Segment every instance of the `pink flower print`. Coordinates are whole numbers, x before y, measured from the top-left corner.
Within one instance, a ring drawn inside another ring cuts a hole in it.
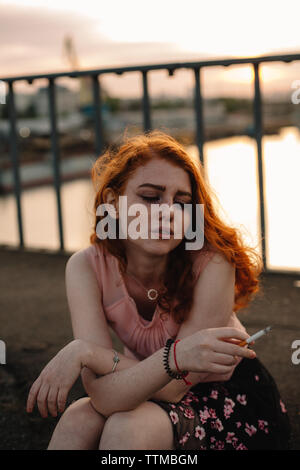
[[[195,437],[198,438],[200,439],[198,440],[202,440],[205,436],[206,434],[204,428],[203,428],[199,426],[198,425],[195,429]]]
[[[178,420],[179,422],[178,414],[176,412],[172,411],[171,410],[169,414],[171,419],[173,423],[173,424],[177,424]]]
[[[215,437],[211,437],[210,440],[211,442],[215,442],[216,440],[216,438]]]
[[[190,436],[190,433],[188,432],[186,432],[182,437],[179,442],[179,443],[184,445],[187,441]]]
[[[233,439],[235,435],[236,434],[232,432],[228,432],[226,437],[225,439],[227,443],[232,443],[233,441]]]
[[[235,405],[234,401],[231,399],[226,397],[225,400],[225,405],[231,406],[233,408]]]
[[[240,443],[236,448],[236,450],[248,450],[248,449],[244,444]]]
[[[236,398],[238,402],[242,405],[246,405],[247,403],[246,396],[245,394],[243,395],[238,394]]]
[[[246,422],[245,431],[249,436],[250,436],[254,435],[257,431],[257,430],[252,424],[251,426],[247,423]]]
[[[207,419],[211,418],[210,417],[210,414],[208,410],[207,406],[205,406],[203,411],[201,410],[199,410],[199,416],[202,424],[206,423]]]
[[[189,396],[187,396],[183,401],[182,399],[182,403],[187,406],[189,406],[189,404],[194,400]]]
[[[171,408],[174,408],[172,409],[176,408],[176,405],[170,403]]]
[[[205,402],[209,401],[208,400],[208,398],[206,397],[202,397],[202,400]]]
[[[198,399],[193,392],[189,391],[188,390],[187,396],[193,401],[197,399],[198,401]]]
[[[223,450],[224,448],[224,442],[220,441],[216,441],[215,446],[216,449],[219,450]]]
[[[210,418],[216,419],[217,418],[216,413],[214,409],[210,408],[209,411]]]
[[[287,411],[284,404],[280,398],[280,401],[281,411],[284,413],[288,412]]]
[[[256,375],[254,377],[256,381],[259,381],[259,377],[260,376]]]
[[[242,424],[241,422],[236,422],[237,429],[238,428],[240,428]]]
[[[221,419],[215,419],[217,420],[213,421],[212,420],[211,427],[217,429],[220,433],[224,428],[221,421],[219,420]]]
[[[228,419],[233,412],[233,407],[234,409],[235,404],[232,399],[225,398],[224,413],[225,418]]]
[[[267,435],[269,432],[269,431],[267,427],[265,426],[268,426],[268,422],[263,420],[258,420],[258,425],[259,429],[264,431]]]
[[[185,408],[184,415],[185,417],[189,419],[193,419],[195,417],[194,412],[192,409],[187,408],[186,410]]]
[[[210,398],[217,399],[218,397],[218,391],[216,390],[212,390],[210,396]]]

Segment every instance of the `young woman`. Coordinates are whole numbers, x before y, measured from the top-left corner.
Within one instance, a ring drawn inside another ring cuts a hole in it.
[[[27,412],[31,412],[36,401],[41,415],[63,413],[56,427],[49,445],[49,449],[262,449],[284,449],[288,448],[289,420],[274,380],[250,348],[238,345],[249,336],[236,316],[237,311],[247,305],[259,288],[258,277],[262,268],[261,259],[253,249],[244,246],[238,233],[219,218],[212,203],[212,191],[205,180],[203,167],[192,159],[177,141],[162,132],[154,132],[129,138],[116,150],[110,149],[95,162],[91,173],[95,189],[95,223],[90,246],[73,254],[66,264],[66,288],[75,339],[61,350],[46,366],[32,386],[28,397]],[[203,247],[195,250],[187,243],[186,222],[199,230],[199,220],[194,221],[200,203],[203,207]],[[125,195],[128,208],[140,203],[144,209],[141,229],[148,237],[135,236],[131,230],[137,215],[129,211],[125,220],[120,197]],[[68,393],[80,373],[88,396],[76,400],[64,411]],[[98,210],[103,203],[114,209],[107,220],[115,224],[117,236],[104,237],[103,223],[108,214]],[[154,224],[151,209],[165,203],[169,209],[170,237],[161,235],[169,227],[164,213],[159,213],[159,225]],[[114,352],[109,327],[113,329],[124,345],[124,354]],[[181,238],[175,236],[179,227],[183,229]],[[193,209],[186,215],[185,204]]]

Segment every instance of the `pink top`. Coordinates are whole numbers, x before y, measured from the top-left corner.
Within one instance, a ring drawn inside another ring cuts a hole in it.
[[[119,338],[124,343],[124,354],[129,357],[141,360],[151,355],[157,350],[163,347],[166,341],[169,337],[176,338],[180,326],[172,318],[171,314],[164,311],[157,305],[151,321],[147,321],[139,315],[134,299],[128,293],[127,288],[119,269],[118,259],[107,251],[102,244],[93,244],[83,250],[87,257],[95,273],[96,277],[102,296],[103,307],[107,322]],[[193,260],[193,270],[195,271],[197,279],[213,255],[215,250],[206,251],[202,250],[192,252]],[[239,322],[235,317],[234,322]],[[237,326],[235,323],[230,326]]]

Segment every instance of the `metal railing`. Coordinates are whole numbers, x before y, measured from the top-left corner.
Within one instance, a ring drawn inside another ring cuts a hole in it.
[[[31,84],[38,79],[48,79],[48,89],[49,113],[51,128],[51,146],[54,182],[56,194],[60,249],[64,251],[64,242],[60,190],[61,183],[59,163],[60,159],[59,142],[57,128],[55,87],[55,80],[64,77],[76,78],[86,76],[92,77],[94,117],[95,141],[95,149],[96,155],[100,155],[104,148],[101,99],[101,86],[100,77],[105,74],[114,74],[121,75],[125,73],[139,72],[142,78],[143,94],[142,100],[143,106],[143,112],[144,132],[152,129],[151,123],[150,102],[148,88],[148,75],[151,71],[160,70],[167,70],[170,77],[177,69],[188,69],[194,71],[195,142],[198,148],[200,161],[204,164],[204,156],[203,152],[204,136],[203,102],[201,87],[201,72],[203,68],[217,66],[226,66],[245,64],[253,65],[254,77],[254,109],[253,116],[257,158],[258,166],[260,217],[261,251],[265,271],[274,272],[276,271],[267,269],[266,256],[265,226],[264,187],[262,157],[262,137],[263,133],[259,68],[260,64],[270,62],[280,62],[287,63],[300,60],[300,54],[287,54],[268,56],[187,62],[122,67],[58,73],[30,75],[2,78],[0,79],[8,84],[8,101],[10,128],[10,151],[13,168],[14,184],[14,192],[16,200],[19,236],[19,246],[24,248],[21,202],[21,189],[19,167],[19,153],[17,143],[16,120],[17,120],[14,96],[14,83],[18,81],[26,81]]]

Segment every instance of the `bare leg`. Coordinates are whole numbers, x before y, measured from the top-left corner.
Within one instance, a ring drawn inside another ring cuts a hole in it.
[[[98,448],[101,435],[106,419],[92,407],[89,397],[84,397],[71,404],[65,411],[61,417],[55,429],[48,447],[48,450],[92,450]]]
[[[105,424],[100,441],[99,450],[173,450],[174,448],[172,423],[165,410],[153,402],[147,401],[138,406],[135,410],[115,413],[108,418]]]

